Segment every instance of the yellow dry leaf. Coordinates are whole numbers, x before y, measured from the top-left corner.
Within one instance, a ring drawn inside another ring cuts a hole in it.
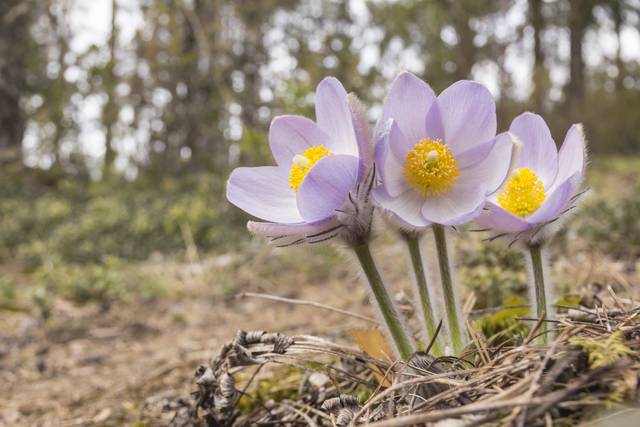
[[[378,328],[370,328],[366,329],[361,329],[351,330],[350,334],[356,343],[360,350],[372,357],[391,363],[393,363],[393,352],[384,334]],[[390,386],[391,382],[389,378],[386,378],[384,372],[380,372],[379,368],[371,364],[370,367],[374,372],[378,381],[385,386]]]

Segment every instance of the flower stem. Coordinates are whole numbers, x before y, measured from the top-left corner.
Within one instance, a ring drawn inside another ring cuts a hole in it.
[[[420,241],[418,235],[402,234],[407,245],[409,252],[412,266],[414,273],[418,296],[423,316],[426,338],[429,340],[433,339],[436,332],[435,318],[427,285],[427,281],[422,257],[420,247]],[[434,356],[439,357],[443,355],[439,337],[435,337],[431,351]]]
[[[465,345],[465,338],[460,323],[460,319],[453,282],[447,246],[446,235],[444,227],[439,224],[433,224],[433,228],[441,278],[441,282],[445,304],[446,313],[448,321],[449,332],[453,349],[455,355],[460,355]]]
[[[543,258],[542,252],[543,244],[539,242],[535,243],[530,243],[528,246],[531,263],[533,282],[533,286],[535,293],[535,299],[533,302],[536,312],[538,319],[552,319],[553,315],[548,309],[547,298],[547,286],[544,275]],[[541,327],[539,342],[546,345],[548,341],[548,324],[543,320]]]
[[[410,339],[401,323],[400,318],[386,289],[379,272],[376,267],[370,251],[369,245],[366,243],[353,247],[366,277],[371,290],[378,307],[397,350],[403,360],[408,360],[413,353],[414,349]]]

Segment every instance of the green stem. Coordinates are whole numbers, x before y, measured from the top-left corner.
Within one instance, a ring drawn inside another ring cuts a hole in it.
[[[379,272],[376,267],[370,251],[369,245],[366,243],[354,247],[354,249],[368,282],[376,302],[397,350],[403,360],[408,360],[414,350],[411,341],[406,333],[391,299],[385,287]]]
[[[428,290],[426,276],[420,248],[420,244],[419,237],[412,235],[403,235],[408,248],[415,277],[419,300],[425,325],[425,329],[428,340],[434,340],[433,345],[430,351],[434,356],[439,357],[443,355],[439,337],[434,337],[436,333],[435,317]]]
[[[531,243],[528,245],[532,269],[532,274],[534,282],[535,298],[535,308],[538,319],[548,319],[552,318],[552,313],[547,313],[547,297],[546,286],[544,275],[542,251],[542,243]],[[548,340],[548,327],[547,322],[543,321],[541,327],[539,341],[544,344],[547,344]]]
[[[460,318],[454,290],[450,264],[449,260],[445,230],[443,226],[439,224],[433,224],[433,229],[440,271],[441,281],[450,336],[453,349],[455,355],[460,355],[465,345],[465,340],[464,333],[460,324]]]

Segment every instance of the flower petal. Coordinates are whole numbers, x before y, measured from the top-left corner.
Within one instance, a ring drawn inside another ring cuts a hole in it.
[[[307,118],[300,116],[287,115],[285,116],[279,116],[273,119],[269,131],[269,144],[274,157],[278,165],[289,167],[291,166],[292,158],[297,154],[302,154],[306,149],[314,146],[323,145],[327,146],[331,144],[329,136],[317,126],[314,122]]]
[[[510,168],[513,143],[510,137],[507,133],[502,133],[497,136],[491,144],[492,148],[488,155],[482,160],[467,168],[461,169],[458,182],[462,184],[467,184],[482,183],[486,185],[488,193],[493,193],[500,187],[506,178]]]
[[[385,190],[391,197],[395,197],[409,189],[409,187],[404,175],[403,163],[399,161],[391,151],[391,136],[395,134],[394,130],[384,134],[376,149],[376,161],[382,184]],[[391,128],[395,128],[397,132],[400,132],[394,121],[391,121]]]
[[[236,168],[231,174],[227,183],[227,199],[233,204],[254,216],[269,221],[287,223],[297,223],[303,220],[296,205],[295,192],[290,188],[286,171],[275,166],[265,166],[250,168],[246,167]]]
[[[331,216],[335,210],[341,207],[347,199],[348,193],[356,186],[359,168],[359,158],[348,155],[330,155],[319,160],[307,174],[297,192],[297,205],[300,213],[305,221],[319,221]]]
[[[493,149],[497,140],[495,138],[493,139],[478,145],[463,152],[456,155],[455,158],[458,163],[460,169],[470,167],[475,165],[486,158]]]
[[[434,223],[446,225],[454,225],[461,224],[470,220],[478,214],[485,203],[486,197],[486,186],[483,184],[460,184],[456,183],[448,192],[438,196],[427,197],[422,208],[422,214],[428,220]]]
[[[383,158],[387,153],[388,149],[388,144],[386,140],[388,131],[379,133],[378,132],[379,128],[376,131],[376,141],[374,151],[374,161],[376,164],[378,175],[379,181],[384,180],[383,172],[381,167]],[[392,120],[390,120],[389,125],[391,124]]]
[[[382,121],[393,118],[409,141],[414,145],[422,138],[426,136],[425,129],[426,117],[431,105],[435,99],[435,94],[429,85],[416,76],[408,72],[402,72],[397,76],[392,85],[388,95],[384,103]]]
[[[544,201],[540,207],[527,218],[527,222],[531,224],[538,224],[545,223],[554,219],[562,213],[562,211],[569,207],[569,203],[574,189],[576,187],[579,180],[579,173],[577,173],[572,177],[567,179],[552,192]]]
[[[438,102],[438,98],[432,104],[427,115],[426,120],[426,137],[435,140],[439,139],[444,142],[445,138],[445,133],[442,118],[442,114]]]
[[[417,142],[411,142],[402,131],[395,120],[390,120],[387,124],[388,131],[385,135],[390,149],[390,154],[394,155],[397,162],[404,164],[407,155],[414,147]]]
[[[585,139],[582,124],[573,124],[566,135],[562,146],[559,151],[558,158],[558,172],[555,180],[554,187],[559,186],[569,178],[577,173],[582,177],[584,173],[584,168],[587,156]]]
[[[490,201],[485,204],[485,208],[475,220],[475,222],[483,226],[502,233],[518,233],[533,227],[528,222],[510,213],[494,203]]]
[[[411,190],[409,190],[395,197],[390,196],[383,187],[379,187],[373,190],[373,198],[381,208],[389,213],[393,214],[393,218],[402,228],[421,227],[425,227],[432,224],[425,219],[421,213],[422,206],[424,202],[424,197]]]
[[[350,93],[347,98],[348,103],[351,114],[354,129],[358,146],[358,156],[361,160],[361,168],[359,176],[359,181],[368,172],[369,168],[372,164],[374,155],[373,150],[371,129],[367,118],[365,108],[357,97],[352,93]]]
[[[331,137],[331,142],[326,148],[336,154],[347,154],[358,157],[358,146],[350,110],[347,99],[347,92],[339,81],[335,78],[331,77],[327,77],[319,83],[316,90],[315,101],[316,115],[318,126]]]
[[[497,128],[496,109],[495,102],[490,92],[481,84],[471,81],[458,81],[442,92],[437,99],[437,108],[441,117],[444,134],[444,143],[448,145],[454,154],[461,153],[477,145],[488,141],[495,137]]]
[[[514,119],[510,127],[509,132],[516,136],[518,140],[522,143],[518,159],[515,166],[519,168],[523,167],[527,167],[532,169],[543,183],[547,191],[555,180],[558,170],[558,158],[557,149],[548,127],[543,119],[539,115],[528,112],[525,112]]]

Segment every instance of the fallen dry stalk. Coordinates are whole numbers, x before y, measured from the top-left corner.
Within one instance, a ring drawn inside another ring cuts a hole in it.
[[[296,305],[300,305],[314,307],[320,309],[334,312],[371,323],[375,325],[379,325],[378,321],[372,318],[355,313],[335,307],[312,301],[288,298],[267,294],[248,292],[244,292],[237,295],[237,298],[245,298],[249,297],[263,299]]]

